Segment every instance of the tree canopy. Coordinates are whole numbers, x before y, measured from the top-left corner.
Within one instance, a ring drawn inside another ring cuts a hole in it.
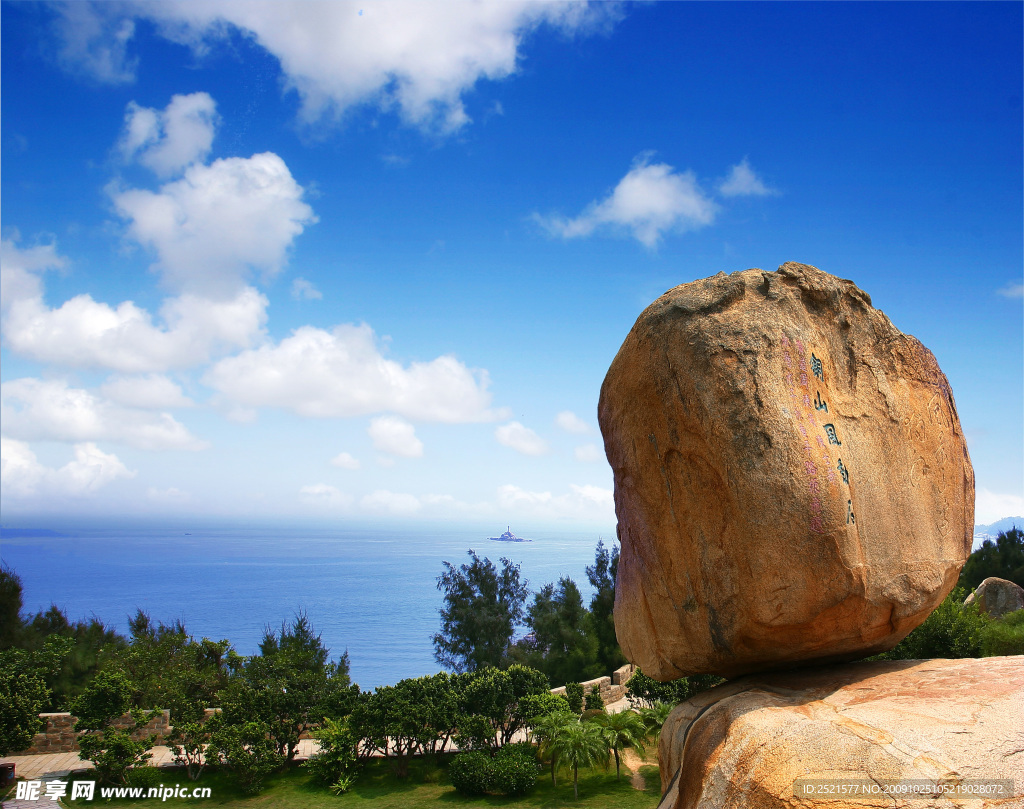
[[[1024,587],[1024,531],[1015,527],[1007,531],[999,533],[995,542],[987,540],[969,556],[961,573],[958,585],[969,592],[977,588],[984,579],[991,577],[1003,578]]]

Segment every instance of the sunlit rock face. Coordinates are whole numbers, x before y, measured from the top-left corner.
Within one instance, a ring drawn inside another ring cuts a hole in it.
[[[816,805],[832,809],[972,807],[978,809],[1024,805],[1024,656],[975,659],[865,662],[744,677],[695,696],[672,711],[660,735],[659,759],[664,797],[658,809],[792,809]],[[883,785],[893,789],[912,784],[964,785],[960,795],[854,794],[853,790],[870,790]]]
[[[618,638],[627,658],[657,680],[711,672],[727,676],[809,662],[844,661],[891,648],[926,617],[954,585],[972,544],[974,477],[950,386],[932,354],[916,339],[900,332],[856,285],[804,264],[786,263],[774,273],[753,269],[685,284],[668,291],[642,313],[614,359],[600,392],[599,419],[615,482],[615,500],[621,546],[615,613]]]

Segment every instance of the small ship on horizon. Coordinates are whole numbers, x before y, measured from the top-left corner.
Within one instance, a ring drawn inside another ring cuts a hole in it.
[[[519,537],[513,534],[508,525],[508,530],[498,537],[490,537],[487,539],[491,541],[514,542],[531,542],[532,540]]]

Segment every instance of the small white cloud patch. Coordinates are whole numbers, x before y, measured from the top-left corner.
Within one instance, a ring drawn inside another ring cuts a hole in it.
[[[720,194],[726,197],[745,196],[764,196],[776,193],[775,191],[767,187],[750,166],[748,159],[744,158],[740,163],[732,167],[729,176],[721,182],[718,188]]]
[[[375,448],[391,455],[410,458],[417,458],[423,456],[423,443],[416,437],[414,426],[400,417],[394,416],[381,416],[372,420],[368,429],[368,433],[372,440]]]
[[[525,455],[538,456],[547,453],[548,449],[546,442],[537,435],[533,430],[526,427],[517,421],[513,421],[496,429],[495,436],[499,443]]]
[[[585,463],[597,463],[605,459],[605,457],[601,450],[593,443],[577,446],[574,451],[574,456],[576,460]]]
[[[318,300],[323,298],[322,293],[309,281],[300,277],[298,277],[293,280],[291,287],[291,295],[294,300]]]
[[[341,452],[330,460],[331,464],[338,467],[351,470],[358,470],[361,466],[360,461],[347,452]]]
[[[576,434],[584,434],[591,431],[590,426],[580,418],[572,411],[565,410],[558,413],[555,419],[556,426],[566,432]]]
[[[125,118],[125,127],[119,144],[125,160],[135,159],[161,177],[174,175],[193,163],[204,161],[211,149],[217,123],[215,100],[204,91],[188,95],[174,95],[164,111],[142,107],[133,102],[129,103]]]

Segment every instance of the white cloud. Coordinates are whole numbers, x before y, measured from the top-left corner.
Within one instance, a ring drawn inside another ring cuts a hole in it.
[[[738,164],[733,166],[728,177],[720,183],[718,189],[720,194],[727,197],[742,196],[763,196],[777,193],[772,189],[768,188],[756,174],[750,166],[747,157]]]
[[[300,116],[305,123],[340,117],[351,108],[365,105],[384,110],[395,109],[405,123],[443,134],[457,130],[470,121],[462,99],[481,79],[499,80],[516,72],[519,49],[527,34],[544,23],[570,34],[584,34],[610,27],[621,15],[619,4],[544,2],[533,1],[423,3],[417,0],[365,3],[356,1],[321,3],[255,3],[230,0],[180,0],[174,3],[106,4],[67,3],[57,6],[63,63],[105,82],[130,81],[135,68],[127,56],[126,43],[132,38],[132,17],[152,17],[166,37],[191,46],[202,55],[213,40],[230,38],[234,28],[277,58],[284,74],[286,89],[297,92],[301,103]]]
[[[566,238],[584,237],[603,227],[625,228],[631,231],[633,236],[647,247],[654,248],[665,232],[691,230],[711,224],[718,207],[704,192],[692,171],[678,172],[671,166],[664,163],[650,163],[651,154],[645,153],[638,157],[629,171],[605,199],[592,203],[575,219],[534,215],[535,219],[551,233]]]
[[[361,498],[360,505],[363,510],[379,513],[388,513],[396,515],[410,515],[419,512],[422,507],[421,500],[412,494],[396,493],[386,490],[377,490]]]
[[[300,490],[300,499],[305,503],[322,507],[347,508],[353,503],[353,497],[328,484],[321,484],[303,486]]]
[[[594,520],[615,520],[613,490],[590,485],[569,484],[569,493],[554,495],[550,491],[532,492],[508,483],[498,488],[498,506],[505,512],[516,512],[521,515],[537,517],[549,517]]]
[[[266,345],[219,361],[204,377],[204,383],[219,391],[227,401],[246,407],[274,407],[288,409],[306,417],[335,418],[391,412],[410,419],[454,423],[491,420],[503,414],[490,411],[489,375],[484,370],[471,370],[451,356],[441,356],[429,362],[414,362],[406,366],[382,356],[370,326],[338,325],[331,332],[305,325],[276,345]]]
[[[1019,298],[1024,297],[1024,285],[1019,282],[1009,282],[997,291],[999,295],[1009,298]]]
[[[574,456],[577,461],[588,463],[596,463],[605,460],[605,455],[593,442],[588,444],[577,446],[574,451]]]
[[[27,443],[5,437],[0,437],[0,482],[5,497],[9,496],[19,500],[39,496],[86,496],[118,479],[135,477],[136,472],[128,470],[116,455],[104,453],[93,442],[76,443],[73,448],[74,459],[59,469],[52,469],[40,463]]]
[[[55,243],[45,244],[23,249],[17,246],[14,239],[3,239],[0,243],[0,310],[6,313],[11,306],[18,302],[42,298],[42,287],[40,274],[47,269],[58,269],[66,266],[66,259],[57,254]]]
[[[199,440],[169,414],[127,408],[99,398],[85,389],[71,388],[64,381],[21,378],[0,385],[0,413],[5,433],[14,438],[26,440],[50,440],[70,442],[86,442],[105,440],[123,443],[143,450],[202,450],[208,445]]]
[[[573,412],[566,410],[558,413],[555,420],[557,426],[564,431],[576,434],[584,434],[591,431],[591,427]]]
[[[164,184],[157,192],[141,189],[111,189],[111,198],[120,216],[128,221],[128,233],[133,239],[157,252],[156,266],[165,282],[173,288],[219,299],[236,295],[245,278],[252,269],[269,276],[283,268],[288,247],[306,226],[317,221],[310,206],[302,200],[303,190],[293,178],[283,160],[274,153],[265,153],[246,158],[219,159],[208,165],[189,165],[181,179]]]
[[[314,300],[323,298],[322,293],[309,281],[300,277],[298,277],[293,280],[291,287],[291,295],[294,300]]]
[[[358,470],[361,466],[360,461],[347,452],[341,452],[330,460],[331,464],[338,467],[351,470]]]
[[[217,122],[215,101],[205,91],[188,95],[174,95],[164,111],[142,107],[133,102],[129,103],[125,118],[125,127],[120,143],[120,149],[126,160],[136,159],[162,177],[173,175],[190,165],[204,160],[211,150]]]
[[[151,374],[146,376],[135,376],[131,377],[119,376],[113,377],[100,386],[100,393],[105,397],[117,403],[130,407],[146,409],[164,409],[190,407],[194,404],[182,391],[179,385],[163,375]]]
[[[499,443],[525,455],[537,456],[545,454],[548,450],[547,444],[531,429],[516,421],[514,421],[496,428],[495,437]]]
[[[1024,514],[1024,498],[1018,495],[993,492],[984,488],[977,488],[975,498],[975,513],[974,522],[978,525],[988,525],[1006,517]]]
[[[376,449],[397,456],[412,458],[423,457],[423,444],[415,435],[415,431],[413,425],[401,418],[394,416],[381,416],[372,420],[368,429],[368,433],[371,438]]]
[[[53,25],[60,45],[58,59],[66,69],[103,83],[122,84],[134,81],[136,63],[127,54],[127,45],[134,35],[135,25],[133,20],[123,16],[124,5],[117,3],[88,3],[72,0],[52,6],[58,13]]]
[[[88,295],[75,296],[56,309],[47,308],[40,297],[23,298],[12,303],[3,322],[3,332],[7,347],[20,354],[39,361],[70,367],[98,367],[133,373],[188,367],[207,361],[215,352],[236,348],[247,348],[262,334],[266,318],[267,299],[253,287],[245,287],[232,298],[218,301],[190,294],[167,299],[159,312],[164,325],[155,325],[151,314],[127,300],[115,307],[95,301]]]

